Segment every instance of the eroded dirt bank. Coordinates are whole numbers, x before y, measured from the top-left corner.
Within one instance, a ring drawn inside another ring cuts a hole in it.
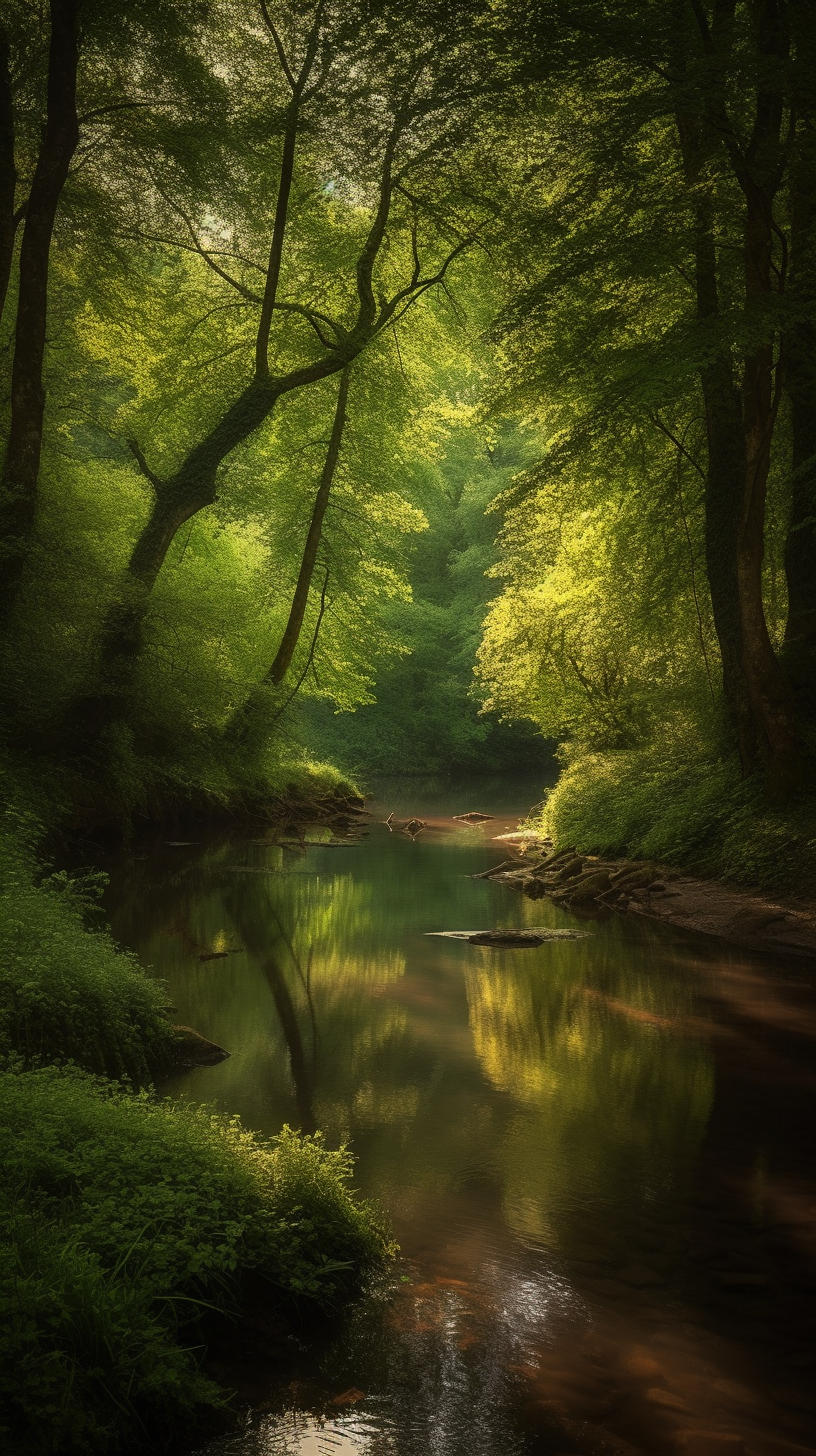
[[[550,844],[525,832],[502,837],[502,843],[514,858],[506,858],[483,877],[514,884],[531,899],[547,896],[581,914],[596,915],[605,911],[639,915],[715,937],[755,950],[816,958],[816,906],[787,904],[717,881],[696,878],[659,864],[629,861],[613,861],[578,853],[570,847],[554,853]]]

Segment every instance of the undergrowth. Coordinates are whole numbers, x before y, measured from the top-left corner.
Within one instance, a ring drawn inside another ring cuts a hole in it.
[[[350,1155],[286,1129],[266,1142],[209,1109],[125,1091],[76,1069],[47,1067],[26,1071],[12,1065],[0,1073],[0,1388],[4,1444],[16,1455],[164,1449],[203,1410],[222,1407],[227,1397],[200,1369],[202,1317],[232,1317],[239,1307],[242,1281],[249,1274],[266,1307],[334,1307],[352,1295],[392,1251],[378,1214],[349,1191]]]
[[[163,989],[140,968],[135,956],[117,947],[106,929],[87,926],[100,885],[96,876],[70,877],[64,873],[46,874],[38,864],[32,845],[39,828],[35,820],[7,811],[0,821],[0,1053],[17,1052],[27,1064],[36,1059],[71,1060],[89,1070],[142,1082],[167,1061],[174,1034],[166,1018],[167,997]]]
[[[769,802],[760,776],[742,779],[737,761],[686,753],[671,760],[653,750],[571,753],[558,782],[545,803],[541,822],[558,847],[573,845],[580,851],[658,861],[703,875],[716,876],[770,893],[811,894],[816,876],[816,792],[801,792],[794,801],[779,806]]]

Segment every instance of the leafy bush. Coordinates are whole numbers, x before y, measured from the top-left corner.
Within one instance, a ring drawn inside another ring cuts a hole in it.
[[[250,1272],[268,1307],[292,1304],[330,1308],[357,1292],[368,1274],[383,1264],[392,1247],[377,1214],[348,1190],[352,1159],[346,1150],[327,1151],[319,1138],[284,1131],[266,1142],[206,1108],[126,1092],[76,1069],[51,1067],[25,1071],[13,1066],[0,1073],[0,1206],[2,1257],[0,1264],[0,1429],[19,1453],[110,1451],[164,1446],[196,1412],[225,1404],[224,1394],[199,1370],[202,1316],[214,1310],[230,1317],[238,1308],[241,1279]]]
[[[168,1001],[162,988],[145,974],[132,954],[118,949],[106,930],[86,928],[88,904],[98,887],[94,877],[78,880],[59,873],[43,879],[30,846],[37,826],[8,813],[0,827],[0,1052],[16,1051],[27,1063],[37,1058],[72,1060],[90,1070],[142,1081],[166,1059],[174,1035],[164,1013]]]
[[[570,758],[544,809],[544,824],[558,846],[575,845],[579,850],[655,860],[707,875],[717,875],[773,893],[811,891],[816,871],[816,795],[802,794],[795,803],[777,807],[768,802],[760,776],[742,779],[735,758],[718,759],[689,751],[670,758],[654,749],[597,753],[579,752]]]

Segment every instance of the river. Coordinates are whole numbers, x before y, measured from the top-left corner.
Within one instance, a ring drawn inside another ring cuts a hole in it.
[[[540,792],[528,782],[383,781],[364,837],[335,847],[270,845],[261,832],[171,835],[111,864],[108,908],[116,936],[169,983],[177,1018],[230,1050],[229,1061],[176,1076],[167,1090],[238,1114],[252,1129],[323,1128],[331,1146],[348,1140],[357,1158],[355,1186],[387,1207],[402,1252],[396,1274],[317,1345],[268,1350],[229,1370],[247,1406],[240,1430],[202,1447],[207,1456],[612,1456],[634,1451],[657,1456],[799,1456],[816,1448],[813,1129],[816,1125],[816,1002],[813,973],[802,963],[766,959],[625,915],[590,921],[471,875],[505,857],[492,837],[513,828]],[[429,931],[523,926],[581,927],[587,938],[530,948],[494,949],[433,937]],[[430,820],[415,840],[382,822],[389,812]],[[495,816],[482,827],[465,827],[451,816],[473,810]]]

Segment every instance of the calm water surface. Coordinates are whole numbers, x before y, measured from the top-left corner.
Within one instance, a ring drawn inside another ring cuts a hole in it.
[[[207,1456],[620,1456],[633,1451],[670,1456],[801,1456],[816,1449],[816,1182],[812,1154],[816,1104],[816,1001],[813,972],[801,963],[768,960],[623,916],[579,922],[590,937],[531,949],[497,950],[427,937],[434,930],[579,923],[566,911],[470,876],[504,856],[491,837],[513,827],[538,794],[534,785],[483,782],[455,785],[383,783],[366,838],[345,847],[280,848],[246,835],[155,847],[113,867],[109,906],[116,934],[169,982],[178,1018],[231,1050],[228,1062],[177,1076],[170,1091],[238,1113],[254,1129],[325,1128],[330,1145],[349,1140],[357,1157],[356,1186],[387,1206],[403,1253],[395,1281],[363,1303],[320,1348],[270,1347],[229,1368],[248,1404],[243,1430],[206,1446]],[[389,811],[432,819],[415,842],[380,822]],[[497,816],[483,828],[463,828],[449,816],[473,809]]]

